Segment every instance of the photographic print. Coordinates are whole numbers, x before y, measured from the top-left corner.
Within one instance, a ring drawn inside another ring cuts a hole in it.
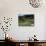
[[[34,14],[26,14],[24,15],[19,15],[18,18],[18,25],[21,26],[34,26]]]

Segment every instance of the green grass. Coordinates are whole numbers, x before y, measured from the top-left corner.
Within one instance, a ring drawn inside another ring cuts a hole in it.
[[[20,19],[19,17],[19,23],[18,21],[20,27],[21,26],[30,26],[34,25],[34,19],[24,18]]]

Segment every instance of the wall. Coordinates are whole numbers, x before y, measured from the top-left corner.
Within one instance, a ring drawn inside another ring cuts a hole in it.
[[[26,40],[30,38],[28,37],[32,37],[35,33],[37,35],[37,39],[42,40],[46,39],[45,38],[45,33],[44,35],[45,31],[45,17],[46,13],[45,15],[46,9],[46,7],[43,3],[43,7],[37,8],[35,8],[31,7],[28,0],[15,0],[17,1],[13,0],[0,0],[0,16],[3,17],[4,16],[9,17],[13,17],[13,21],[12,24],[10,31],[7,32],[11,35],[12,35],[11,38],[13,35],[14,39],[16,38],[18,40]],[[18,24],[18,14],[27,14],[25,13],[30,14],[28,13],[33,14],[34,14],[35,18],[35,26],[33,27],[19,27]],[[0,37],[1,40],[2,38],[5,39],[1,36]],[[2,35],[1,33],[3,32],[1,31],[0,35]]]

